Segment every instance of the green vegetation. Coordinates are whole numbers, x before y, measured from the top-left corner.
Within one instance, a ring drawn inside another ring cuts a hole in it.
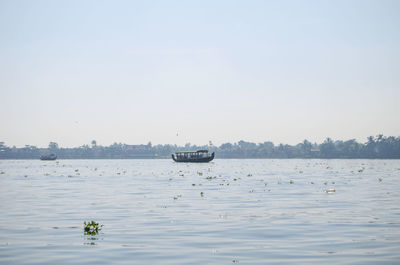
[[[89,222],[84,221],[84,233],[87,235],[97,235],[103,226],[104,225],[98,225],[100,224],[93,221]]]
[[[353,139],[345,141],[328,138],[322,143],[312,143],[306,140],[296,145],[291,145],[283,144],[275,145],[271,142],[257,143],[247,142],[242,140],[236,143],[225,143],[219,146],[202,146],[192,145],[189,143],[184,146],[170,145],[171,144],[153,146],[150,142],[146,145],[131,145],[119,143],[115,143],[109,146],[104,146],[98,145],[96,141],[92,141],[91,145],[85,145],[73,148],[60,148],[57,143],[51,142],[47,148],[40,148],[30,145],[20,148],[6,146],[4,142],[0,142],[0,159],[37,159],[43,154],[52,153],[56,154],[59,159],[80,158],[90,159],[95,158],[170,158],[171,153],[178,151],[207,149],[216,153],[216,158],[395,158],[400,159],[400,137],[396,137],[392,136],[386,137],[380,134],[375,137],[370,136],[365,143],[360,143]],[[203,173],[198,172],[200,177]]]

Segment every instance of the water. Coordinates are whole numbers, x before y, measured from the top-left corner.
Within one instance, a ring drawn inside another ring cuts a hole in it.
[[[60,160],[56,161],[0,160],[0,264],[258,264],[400,264],[400,160],[281,160],[277,159],[241,160],[217,159],[207,164],[181,164],[166,160]],[[93,220],[104,226],[98,235],[84,235],[83,222]]]

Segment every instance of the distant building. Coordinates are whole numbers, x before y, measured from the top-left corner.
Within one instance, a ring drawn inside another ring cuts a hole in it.
[[[146,145],[140,144],[142,145],[124,145],[125,150],[130,151],[147,151],[151,150],[151,145]]]

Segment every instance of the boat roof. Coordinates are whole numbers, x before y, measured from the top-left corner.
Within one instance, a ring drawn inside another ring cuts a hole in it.
[[[196,151],[184,151],[176,152],[176,154],[181,153],[208,153],[208,150],[198,150]]]

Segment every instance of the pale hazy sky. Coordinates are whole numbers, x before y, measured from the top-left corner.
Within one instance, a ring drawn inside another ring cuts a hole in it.
[[[305,139],[320,142],[327,137],[346,140],[353,138],[365,143],[367,136],[380,134],[400,136],[400,1],[156,1],[0,1],[0,140],[9,145],[21,146],[28,144],[46,147],[51,140],[62,146],[77,146],[89,143],[94,139],[103,146],[118,142],[133,144],[147,143],[196,144],[235,142],[239,140],[295,144]]]

